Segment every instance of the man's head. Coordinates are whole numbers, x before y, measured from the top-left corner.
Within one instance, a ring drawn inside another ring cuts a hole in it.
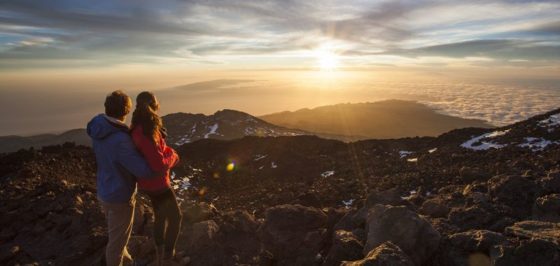
[[[120,120],[124,120],[126,116],[130,111],[132,106],[132,102],[130,97],[123,92],[119,90],[113,92],[106,97],[104,107],[105,105],[105,114],[109,116]]]

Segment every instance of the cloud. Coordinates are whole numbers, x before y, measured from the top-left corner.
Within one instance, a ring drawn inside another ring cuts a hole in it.
[[[462,42],[421,47],[412,49],[391,50],[383,52],[383,54],[399,54],[405,56],[442,56],[456,58],[481,57],[508,60],[518,60],[522,59],[529,60],[560,60],[560,44],[555,45],[541,44],[539,42],[511,40],[475,40]]]
[[[560,36],[560,21],[556,21],[552,22],[546,23],[539,25],[531,30],[531,32],[534,32],[539,34],[550,35]]]
[[[211,64],[229,59],[215,59],[219,56],[272,57],[311,50],[325,42],[339,43],[344,56],[370,56],[368,64],[376,64],[375,55],[380,53],[403,57],[442,56],[457,58],[468,56],[486,56],[504,61],[521,59],[556,60],[559,38],[559,23],[556,16],[560,10],[560,4],[556,1],[487,1],[471,4],[460,1],[307,1],[285,0],[248,1],[240,0],[126,1],[107,1],[64,0],[51,1],[5,0],[0,3],[0,68],[27,67],[74,67],[82,63],[87,66],[112,65],[131,63],[157,64],[183,60],[203,64]],[[40,45],[25,45],[40,38],[51,40]],[[520,25],[535,25],[528,28]]]

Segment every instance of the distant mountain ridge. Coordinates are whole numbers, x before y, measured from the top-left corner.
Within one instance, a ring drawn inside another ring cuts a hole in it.
[[[426,105],[414,101],[394,100],[387,100],[373,103],[351,103],[323,106],[311,109],[306,108],[291,112],[287,111],[260,116],[261,119],[273,124],[289,128],[295,128],[320,134],[331,134],[349,136],[357,136],[351,140],[374,139],[384,139],[421,136],[436,136],[457,128],[476,127],[488,128],[493,126],[482,120],[468,119],[441,114]]]
[[[30,147],[39,148],[45,146],[61,144],[67,142],[72,142],[78,145],[85,145],[89,146],[91,142],[90,138],[87,135],[85,129],[73,129],[60,134],[43,134],[31,136],[0,136],[0,152],[11,152],[16,151],[23,148],[32,148]]]
[[[209,139],[207,138],[227,140],[241,138],[245,136],[266,136],[271,137],[305,135],[310,133],[295,129],[289,129],[274,125],[264,121],[246,113],[234,110],[224,109],[211,115],[182,113],[176,113],[163,116],[162,119],[168,133],[167,143],[178,146],[201,139]]]
[[[166,115],[162,117],[163,123],[167,130],[168,135],[167,140],[168,144],[175,146],[179,146],[187,143],[209,138],[213,139],[228,140],[250,136],[272,137],[283,136],[311,135],[311,133],[295,129],[289,129],[274,125],[243,112],[225,109],[217,112],[211,115],[184,113],[175,113]],[[75,129],[59,134],[44,134],[26,137],[20,136],[6,136],[0,137],[0,152],[12,152],[20,149],[33,147],[38,148],[51,145],[62,144],[66,142],[73,142],[76,144],[90,146],[92,142],[84,129]]]
[[[351,141],[377,138],[381,139],[414,136],[433,136],[441,134],[453,129],[465,127],[491,127],[481,120],[471,120],[439,114],[428,107],[419,103],[407,101],[392,100],[383,102],[354,104],[342,104],[311,109],[302,109],[295,112],[283,112],[264,116],[259,118],[243,112],[227,109],[222,110],[210,115],[186,113],[173,113],[161,117],[168,132],[168,137],[167,141],[170,145],[177,146],[203,139],[211,139],[230,140],[250,136],[272,137],[306,135],[316,135],[323,138]],[[8,136],[0,137],[0,152],[12,152],[20,149],[33,147],[37,148],[69,142],[89,146],[91,142],[84,129],[74,129],[58,135],[54,134],[45,134],[27,137],[17,136]]]

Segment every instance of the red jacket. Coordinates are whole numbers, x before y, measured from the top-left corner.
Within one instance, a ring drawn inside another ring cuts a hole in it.
[[[171,147],[167,146],[163,137],[159,137],[158,145],[155,145],[153,141],[143,133],[142,125],[137,125],[132,130],[132,138],[137,148],[147,161],[151,169],[156,172],[165,172],[165,175],[160,176],[149,179],[138,178],[138,188],[145,191],[159,191],[170,187],[170,169],[179,161],[179,157],[175,151]]]

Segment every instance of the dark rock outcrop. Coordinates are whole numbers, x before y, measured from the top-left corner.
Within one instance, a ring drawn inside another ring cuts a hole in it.
[[[264,223],[260,229],[260,234],[266,249],[271,252],[279,265],[308,265],[316,263],[317,255],[320,252],[326,238],[327,215],[320,210],[299,205],[280,205],[267,210]]]
[[[560,223],[560,194],[551,194],[541,197],[537,198],[533,207],[533,218],[537,220]]]
[[[331,247],[328,253],[323,265],[334,266],[338,266],[343,261],[351,261],[360,259],[363,255],[362,256],[363,245],[352,232],[339,230],[334,233]]]
[[[350,261],[344,262],[340,265],[347,266],[407,266],[411,266],[415,265],[412,260],[408,257],[406,253],[402,251],[399,247],[391,242],[384,242],[368,253],[364,259],[356,261]]]
[[[367,226],[367,241],[364,248],[364,254],[368,254],[373,249],[385,242],[389,241],[397,245],[417,264],[421,264],[427,260],[434,252],[437,248],[441,237],[439,233],[433,228],[429,222],[403,206],[375,205],[369,212]]]
[[[524,177],[516,175],[499,175],[491,178],[488,182],[488,190],[494,201],[503,204],[512,208],[516,217],[525,217],[530,214],[537,188],[536,184],[532,181]]]

